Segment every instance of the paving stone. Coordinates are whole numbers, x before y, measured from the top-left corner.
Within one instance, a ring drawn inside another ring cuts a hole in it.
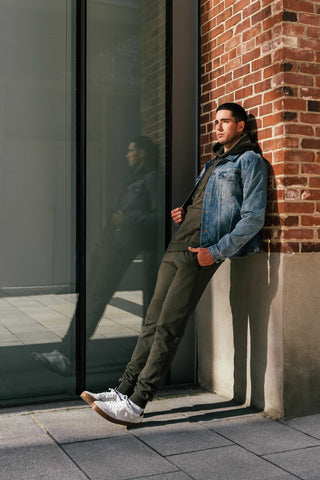
[[[258,414],[248,417],[242,417],[231,420],[221,420],[213,422],[205,422],[204,425],[209,426],[216,432],[222,435],[232,441],[243,446],[247,449],[259,455],[296,449],[298,445],[301,448],[320,445],[319,440],[310,437],[301,432],[296,431],[281,423],[270,419],[265,418]]]
[[[62,443],[68,443],[93,439],[106,438],[116,436],[129,435],[126,429],[105,420],[97,414],[89,407],[50,412],[40,413],[36,412],[35,416],[44,427],[57,442]]]
[[[311,415],[309,416],[283,421],[282,423],[307,434],[312,436],[320,440],[320,415]]]
[[[5,445],[1,445],[1,478],[5,480],[29,480],[33,479],[60,480],[87,480],[87,478],[69,458],[65,454],[62,449],[58,446],[47,436],[44,434],[34,438],[32,437],[11,439],[6,441]]]
[[[7,415],[5,414],[0,416],[0,440],[6,440],[15,438],[26,437],[33,437],[44,433],[42,430],[36,423],[31,416],[27,415]]]
[[[89,478],[96,480],[116,480],[137,478],[144,476],[169,472],[177,470],[172,464],[149,448],[137,439],[131,435],[129,436],[117,437],[87,442],[83,442],[64,445],[63,448],[67,453]]]
[[[176,465],[196,480],[293,480],[297,478],[266,461],[250,453],[237,445],[220,448],[174,456],[170,456],[170,461]]]
[[[157,418],[153,421],[148,419],[144,420],[141,427],[131,430],[135,436],[141,439],[145,443],[164,456],[168,455],[194,451],[208,448],[225,446],[231,443],[219,435],[194,422],[190,422],[187,418],[181,415],[177,416],[164,415]]]
[[[269,455],[265,456],[264,458],[297,476],[304,480],[319,480],[320,476],[320,447],[313,447],[311,448],[306,448],[293,451]]]

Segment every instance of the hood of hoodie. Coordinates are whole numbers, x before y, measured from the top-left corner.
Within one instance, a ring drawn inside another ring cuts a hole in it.
[[[260,152],[259,146],[251,141],[250,137],[245,132],[239,139],[227,152],[224,152],[224,147],[218,142],[213,146],[212,150],[216,158],[222,158],[228,155],[238,155],[243,153],[249,150],[253,151],[257,153],[261,153]]]

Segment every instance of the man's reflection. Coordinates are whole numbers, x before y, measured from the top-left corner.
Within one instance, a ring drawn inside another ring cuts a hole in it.
[[[107,305],[110,301],[120,282],[132,261],[143,251],[144,257],[144,283],[148,291],[152,293],[156,277],[157,267],[156,255],[150,255],[151,250],[157,251],[157,228],[159,220],[160,192],[160,184],[157,167],[157,147],[149,137],[141,136],[130,141],[127,155],[128,167],[123,192],[102,233],[101,238],[89,259],[87,276],[86,319],[87,324],[86,335],[87,340],[92,336]],[[73,371],[73,338],[75,330],[76,313],[72,320],[67,333],[63,340],[61,349],[43,353],[33,352],[33,358],[40,361],[48,368],[58,373],[67,374]]]

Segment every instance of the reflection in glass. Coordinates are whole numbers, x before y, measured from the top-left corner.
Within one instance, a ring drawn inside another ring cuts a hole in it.
[[[165,121],[165,1],[153,0],[136,0],[115,2],[88,0],[88,37],[87,166],[87,388],[97,388],[117,382],[125,364],[129,360],[142,324],[144,315],[152,295],[159,263],[164,247],[163,232]]]

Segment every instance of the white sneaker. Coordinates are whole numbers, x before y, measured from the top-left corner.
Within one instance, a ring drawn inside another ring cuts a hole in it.
[[[130,427],[136,426],[142,422],[144,411],[142,408],[136,405],[128,399],[126,399],[113,402],[105,402],[97,401],[92,404],[92,408],[99,414],[106,419],[113,423],[124,425]]]
[[[108,401],[113,402],[119,400],[123,400],[127,398],[127,396],[122,394],[115,389],[110,388],[109,391],[107,391],[99,393],[94,393],[87,391],[83,391],[80,396],[80,397],[90,405],[92,405],[93,402],[98,401],[104,402]]]
[[[33,352],[32,355],[33,359],[41,362],[48,370],[52,371],[61,375],[72,375],[73,371],[70,360],[63,354],[57,350],[43,353]]]

